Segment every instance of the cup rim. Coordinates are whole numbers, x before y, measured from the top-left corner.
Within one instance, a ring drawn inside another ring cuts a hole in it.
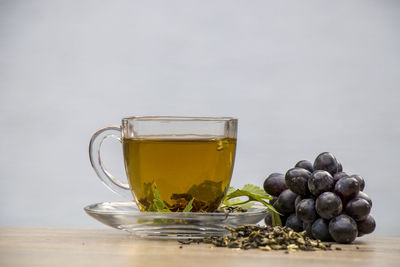
[[[199,117],[193,116],[133,116],[129,117],[126,117],[121,120],[126,121],[132,120],[145,121],[238,121],[238,119],[233,117],[221,117],[201,116],[197,116]]]

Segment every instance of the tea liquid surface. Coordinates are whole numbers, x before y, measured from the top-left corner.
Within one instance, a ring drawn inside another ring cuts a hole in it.
[[[205,212],[217,209],[229,185],[232,173],[235,154],[236,140],[231,138],[217,139],[204,138],[170,139],[163,138],[135,139],[123,139],[123,149],[126,171],[132,192],[140,209],[146,211],[153,202],[153,184],[157,186],[163,200],[171,211],[182,211],[190,200],[193,199],[193,205],[192,212]]]

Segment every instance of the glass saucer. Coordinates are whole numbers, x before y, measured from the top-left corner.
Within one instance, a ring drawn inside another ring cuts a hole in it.
[[[90,205],[84,208],[87,214],[106,225],[129,232],[136,236],[147,238],[168,239],[197,239],[213,235],[223,236],[229,233],[224,227],[235,227],[242,224],[253,224],[257,223],[265,217],[265,207],[259,206],[254,206],[246,212],[238,213],[232,213],[214,212],[210,213],[190,212],[140,212],[134,202],[104,202]]]

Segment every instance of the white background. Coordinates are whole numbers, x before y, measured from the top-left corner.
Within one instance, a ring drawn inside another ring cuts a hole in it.
[[[83,206],[97,202],[122,200],[99,182],[89,163],[87,150],[90,135],[99,128],[111,124],[118,125],[122,117],[138,115],[234,116],[240,118],[237,157],[231,185],[240,186],[247,183],[262,185],[267,173],[284,172],[301,159],[313,160],[320,151],[331,151],[343,164],[345,171],[361,174],[366,180],[366,192],[374,201],[372,213],[377,221],[376,236],[400,235],[399,219],[400,159],[400,2],[396,1],[96,1],[0,1],[0,225],[43,226],[102,226],[83,212]],[[119,176],[124,176],[120,144],[111,141],[106,143],[105,160],[110,169]]]

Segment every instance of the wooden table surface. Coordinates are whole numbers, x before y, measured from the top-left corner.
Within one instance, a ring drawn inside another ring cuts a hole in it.
[[[387,238],[365,237],[350,245],[333,245],[334,250],[328,251],[305,252],[303,251],[286,254],[282,251],[243,250],[213,247],[208,244],[201,244],[181,245],[177,241],[149,240],[135,238],[125,232],[112,229],[53,228],[0,227],[0,266],[143,266],[200,266],[204,267],[219,266],[239,267],[260,266],[308,266],[321,266],[325,267],[334,266],[400,266],[400,238]],[[338,251],[334,248],[339,247],[343,249]]]

